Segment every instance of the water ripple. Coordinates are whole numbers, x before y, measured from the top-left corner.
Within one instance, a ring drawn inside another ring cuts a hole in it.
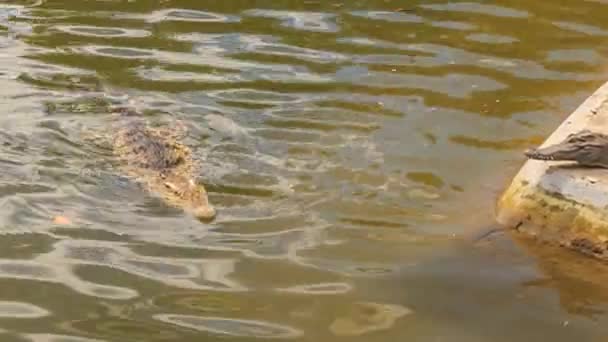
[[[16,302],[4,301],[0,301],[0,318],[39,318],[50,315],[51,313],[44,309],[32,304],[28,303]]]
[[[409,65],[423,67],[433,67],[447,64],[452,65],[465,65],[486,68],[488,67],[499,71],[508,73],[519,78],[528,78],[554,80],[583,80],[594,79],[593,75],[559,71],[546,69],[542,64],[527,60],[515,59],[509,59],[470,52],[460,49],[434,44],[398,44],[382,41],[358,38],[343,38],[339,41],[346,43],[368,46],[383,47],[393,48],[413,53],[413,56],[409,56],[401,57],[401,65]],[[371,57],[363,56],[354,60],[365,62]],[[369,60],[377,63],[378,58]],[[388,63],[395,65],[395,60]]]
[[[195,51],[207,51],[211,50],[220,53],[234,54],[247,52],[277,56],[285,56],[318,63],[337,63],[349,60],[347,56],[337,53],[333,53],[329,51],[318,50],[279,43],[275,37],[266,35],[248,35],[240,34],[236,35],[188,33],[176,36],[175,40],[191,42],[196,44]]]
[[[352,290],[352,286],[348,284],[344,283],[326,283],[322,284],[303,285],[290,287],[288,288],[280,289],[280,291],[301,294],[307,294],[314,295],[323,294],[327,295],[334,294],[341,294],[349,292]]]
[[[172,9],[164,9],[141,15],[121,13],[113,16],[122,19],[140,19],[150,23],[168,22],[173,21],[181,22],[204,23],[222,23],[239,22],[240,18],[236,16],[188,9],[174,8]]]
[[[558,27],[564,29],[588,35],[597,36],[608,36],[608,31],[595,26],[579,23],[570,22],[562,21],[557,22],[552,23]]]
[[[435,4],[423,4],[419,5],[421,8],[440,11],[449,11],[469,13],[473,13],[484,14],[499,17],[524,18],[529,17],[529,12],[524,11],[501,6],[470,2],[459,2],[457,3]]]
[[[452,74],[441,76],[406,75],[402,74],[376,72],[372,73],[368,72],[361,72],[359,76],[355,72],[351,72],[346,75],[341,80],[351,82],[357,84],[382,88],[397,88],[401,87],[405,88],[426,90],[445,94],[445,95],[457,97],[469,97],[474,93],[480,91],[494,91],[504,89],[509,86],[486,77],[460,74]]]
[[[579,62],[591,65],[596,65],[600,64],[601,60],[601,56],[596,52],[592,50],[588,49],[563,49],[561,50],[555,50],[549,51],[547,56],[547,60],[553,62]]]
[[[107,340],[96,339],[83,337],[66,335],[56,334],[47,334],[42,333],[38,334],[21,334],[22,337],[30,341],[35,342],[104,342]]]
[[[248,16],[253,16],[277,19],[281,20],[282,26],[307,31],[312,31],[332,33],[339,31],[339,27],[332,21],[336,16],[333,14],[326,13],[304,12],[286,11],[272,10],[254,9],[245,11],[244,14]]]
[[[519,41],[518,39],[513,37],[501,35],[494,34],[480,33],[475,33],[467,35],[466,39],[471,41],[489,44],[509,44],[514,43]]]
[[[106,27],[79,25],[58,25],[54,27],[54,28],[60,31],[71,34],[76,35],[94,37],[107,37],[105,38],[116,37],[141,38],[150,36],[152,33],[148,31],[144,30],[108,27]]]
[[[423,17],[413,14],[399,12],[379,11],[354,11],[349,14],[356,16],[368,18],[393,22],[423,23],[425,20]]]
[[[435,21],[431,23],[431,26],[436,27],[452,29],[452,30],[467,31],[475,30],[478,26],[468,23],[464,22],[452,21]]]
[[[268,338],[296,338],[304,334],[299,330],[287,326],[260,321],[254,320],[233,319],[217,317],[203,317],[183,315],[159,314],[154,318],[164,322],[203,331],[234,336],[245,337]]]

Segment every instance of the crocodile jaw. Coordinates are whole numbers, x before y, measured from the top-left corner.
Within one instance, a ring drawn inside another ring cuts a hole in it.
[[[559,144],[561,145],[556,145],[550,146],[546,148],[535,149],[531,149],[524,152],[525,156],[530,159],[536,160],[549,161],[577,161],[577,155],[579,148],[573,146],[566,146]]]
[[[549,161],[554,160],[553,156],[540,153],[537,149],[529,149],[524,152],[525,156],[530,159],[539,160]]]

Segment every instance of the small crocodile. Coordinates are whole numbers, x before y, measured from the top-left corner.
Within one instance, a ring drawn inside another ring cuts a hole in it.
[[[175,132],[149,126],[140,114],[120,108],[114,111],[119,117],[113,133],[112,145],[114,153],[123,163],[125,172],[142,182],[150,192],[160,195],[168,204],[180,208],[202,220],[208,221],[215,217],[216,211],[209,203],[207,193],[204,187],[196,182],[196,172],[198,168],[192,156],[191,150],[185,145],[179,142]]]
[[[594,132],[585,129],[579,132],[568,135],[563,141],[557,144],[542,148],[527,150],[524,154],[530,159],[552,161],[575,161],[578,165],[586,167],[608,168],[608,135]]]

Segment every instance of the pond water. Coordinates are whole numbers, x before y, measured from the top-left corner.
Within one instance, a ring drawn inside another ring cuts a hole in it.
[[[600,0],[527,1],[501,0],[474,2],[363,0],[354,1],[236,0],[231,1],[151,0],[116,1],[10,0],[0,3],[0,225],[0,331],[2,341],[169,341],[264,340],[325,341],[599,341],[608,334],[608,266],[572,253],[533,242],[504,230],[494,231],[494,207],[497,196],[523,163],[522,150],[540,143],[582,101],[608,78],[608,2]],[[171,125],[180,120],[189,128],[185,141],[204,164],[200,177],[220,215],[207,224],[167,205],[122,174],[105,148],[90,141],[112,136],[109,101],[145,113],[152,124]]]

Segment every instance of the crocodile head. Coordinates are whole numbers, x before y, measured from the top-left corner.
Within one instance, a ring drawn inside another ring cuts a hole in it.
[[[548,146],[544,148],[532,149],[525,152],[525,154],[529,159],[559,161],[574,161],[583,166],[598,167],[608,168],[608,136],[598,133],[594,133],[588,130],[568,135],[565,140],[557,144]]]
[[[207,193],[204,187],[191,178],[180,175],[166,175],[161,175],[160,184],[156,184],[155,188],[165,199],[168,203],[185,211],[194,215],[199,219],[206,221],[212,220],[216,216],[216,212],[209,202]]]

